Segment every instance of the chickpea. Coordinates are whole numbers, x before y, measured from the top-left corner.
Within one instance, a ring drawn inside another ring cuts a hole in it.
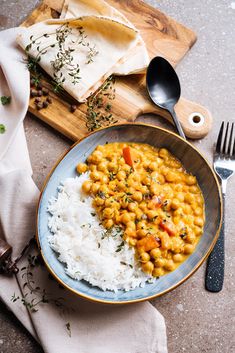
[[[161,268],[154,268],[153,273],[152,271],[152,276],[155,277],[159,277],[163,275],[164,275],[164,270]]]
[[[158,182],[161,184],[164,184],[165,182],[165,177],[161,174],[159,174],[157,180],[158,178]]]
[[[110,229],[114,224],[113,220],[111,219],[106,219],[105,221],[104,219],[103,225],[106,229]]]
[[[152,249],[150,252],[150,256],[154,259],[155,259],[155,260],[161,256],[161,250],[158,248],[154,248],[156,249]]]
[[[184,200],[184,194],[182,192],[178,192],[176,195],[176,198],[181,202],[185,201]]]
[[[202,229],[201,227],[195,226],[194,229],[194,233],[196,236],[200,236],[201,235],[203,230]]]
[[[126,227],[131,229],[136,230],[136,226],[135,222],[131,221],[129,221],[126,225]]]
[[[202,208],[200,207],[196,207],[194,210],[194,214],[197,216],[201,216],[202,214]]]
[[[183,210],[185,214],[189,215],[191,213],[191,209],[190,205],[186,204],[184,205],[183,206]]]
[[[182,239],[177,237],[172,237],[171,240],[171,250],[175,253],[180,253],[182,251],[184,244]]]
[[[100,179],[100,182],[103,184],[108,184],[109,180],[108,176],[107,175],[103,175]]]
[[[137,207],[137,204],[132,202],[128,204],[128,210],[132,212],[134,212]]]
[[[142,218],[143,214],[143,212],[138,208],[136,208],[135,210],[136,218],[139,222]]]
[[[151,162],[148,167],[150,170],[155,171],[158,169],[158,165],[157,162]]]
[[[91,189],[93,183],[91,181],[87,180],[82,184],[82,190],[87,193],[89,193]]]
[[[95,164],[99,164],[97,163],[101,162],[103,155],[104,154],[100,151],[97,151],[97,150],[93,152],[92,155],[92,162]]]
[[[136,191],[132,196],[132,198],[134,201],[141,202],[142,200],[142,193],[140,191]]]
[[[124,181],[119,181],[117,184],[119,190],[124,191],[126,190],[126,182]]]
[[[114,162],[110,162],[109,164],[108,162],[108,170],[112,172],[113,172],[117,171],[118,167]]]
[[[137,223],[137,229],[145,229],[146,227],[146,221],[141,221]]]
[[[94,204],[97,206],[103,206],[105,202],[105,200],[99,197],[96,197],[94,200]]]
[[[183,255],[181,254],[174,254],[173,257],[173,261],[179,263],[183,261],[184,259]]]
[[[90,178],[95,181],[96,181],[100,180],[103,174],[101,172],[95,171],[90,173]]]
[[[171,208],[175,209],[174,210],[178,209],[180,205],[180,201],[178,199],[174,198],[171,203]]]
[[[157,183],[151,183],[150,188],[150,190],[152,194],[157,195],[160,193],[161,188],[159,184]]]
[[[176,216],[180,216],[181,217],[183,213],[183,209],[181,207],[179,208],[173,212],[173,215]]]
[[[136,231],[132,228],[126,228],[125,232],[124,232],[126,239],[127,237],[131,237],[135,238],[136,236]]]
[[[165,263],[166,263],[166,259],[165,259],[161,257],[160,257],[156,259],[154,263],[155,266],[158,267],[164,267]]]
[[[164,148],[161,148],[159,151],[159,156],[163,158],[163,159],[168,158],[169,154],[168,150]]]
[[[176,267],[176,266],[173,260],[172,259],[168,259],[170,260],[167,260],[164,266],[164,268],[168,271],[173,271]]]
[[[142,270],[146,273],[152,274],[154,267],[153,263],[150,261],[147,262],[142,264]]]
[[[137,236],[138,238],[142,238],[146,236],[148,232],[146,229],[141,229],[137,230]]]
[[[103,217],[108,219],[113,218],[114,214],[114,209],[112,208],[104,208],[103,213]]]
[[[108,194],[109,190],[108,186],[106,185],[102,185],[99,187],[99,191],[104,194]]]
[[[146,213],[147,216],[149,220],[151,220],[155,218],[158,214],[159,213],[155,210],[148,210]]]
[[[194,224],[200,227],[203,227],[204,222],[202,217],[196,217],[194,221]]]
[[[163,232],[163,234],[162,232],[160,236],[161,240],[161,248],[166,250],[169,249],[170,249],[171,245],[171,240],[169,236],[166,232]]]
[[[130,238],[128,242],[129,242],[129,245],[134,246],[136,245],[137,241],[136,239],[132,238]]]
[[[76,171],[77,169],[78,174],[81,174],[86,172],[88,168],[86,164],[84,163],[79,163],[77,166]]]
[[[191,244],[195,243],[196,237],[193,233],[194,232],[188,232],[188,233],[185,240],[186,240],[186,242]]]
[[[195,194],[199,193],[199,188],[196,186],[190,186],[190,188],[189,188],[191,193]]]
[[[146,252],[142,252],[139,256],[141,262],[144,263],[148,262],[150,259],[150,255]]]
[[[151,185],[151,180],[150,176],[146,176],[142,181],[143,184],[148,186]]]
[[[176,182],[178,179],[178,177],[176,173],[172,171],[168,171],[170,172],[166,173],[165,178],[168,182]]]
[[[122,223],[126,224],[131,221],[131,218],[130,213],[124,213],[121,218],[122,222]]]
[[[191,254],[194,250],[194,245],[190,244],[186,244],[184,247],[184,253],[187,254]]]
[[[104,161],[103,161],[99,163],[97,167],[98,170],[104,172],[107,170],[108,163]]]
[[[122,181],[126,179],[126,175],[125,171],[120,170],[117,174],[116,176],[119,181]]]
[[[189,186],[196,184],[196,178],[194,176],[190,175],[188,175],[187,177],[186,175],[186,180],[185,180],[187,185],[191,185]]]
[[[192,194],[188,193],[186,193],[184,199],[184,201],[188,203],[192,203],[194,200],[194,198]]]
[[[99,183],[93,183],[91,187],[91,190],[93,194],[95,194],[99,191],[100,185]]]

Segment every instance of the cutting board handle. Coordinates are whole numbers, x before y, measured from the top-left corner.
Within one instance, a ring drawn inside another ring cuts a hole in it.
[[[187,100],[183,98],[180,98],[179,102],[176,104],[175,109],[177,116],[181,123],[186,136],[192,139],[198,139],[202,138],[206,136],[210,130],[212,126],[212,117],[210,112],[204,107],[194,102]],[[151,113],[159,115],[165,117],[169,121],[173,123],[171,116],[168,112],[155,106],[151,101],[147,101],[142,108],[142,113]]]

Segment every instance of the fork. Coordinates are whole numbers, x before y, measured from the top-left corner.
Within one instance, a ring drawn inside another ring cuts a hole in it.
[[[221,182],[222,197],[223,201],[222,205],[223,209],[222,216],[222,226],[220,232],[219,237],[208,259],[206,273],[206,278],[205,285],[207,290],[213,292],[217,292],[221,291],[223,287],[224,275],[224,264],[225,260],[224,251],[224,245],[225,223],[224,215],[225,205],[225,200],[227,181],[233,174],[235,170],[235,137],[233,132],[234,130],[234,123],[227,122],[226,127],[224,122],[222,122],[217,141],[214,153],[214,169],[216,173],[219,177]]]

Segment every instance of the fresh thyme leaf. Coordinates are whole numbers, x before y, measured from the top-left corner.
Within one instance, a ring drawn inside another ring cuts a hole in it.
[[[93,58],[98,54],[95,45],[93,47],[86,39],[87,37],[82,27],[77,28],[78,32],[78,40],[76,41],[71,40],[71,36],[73,33],[73,29],[67,22],[58,28],[52,33],[45,33],[35,39],[33,35],[30,38],[30,43],[26,46],[25,51],[27,58],[27,68],[32,73],[37,74],[38,70],[38,65],[41,60],[41,57],[47,53],[52,48],[58,48],[58,51],[55,56],[55,59],[50,62],[53,70],[53,78],[52,83],[54,86],[54,92],[57,93],[63,90],[63,85],[67,78],[71,79],[72,84],[76,85],[81,78],[80,75],[80,68],[79,64],[74,64],[73,61],[74,60],[73,53],[79,45],[85,46],[87,49],[87,60],[86,64],[93,62]],[[49,45],[42,46],[40,40],[43,38],[55,37],[55,42]],[[35,57],[30,56],[30,50],[36,48],[37,53]],[[72,45],[68,44],[68,42],[72,42]],[[68,72],[65,76],[64,72]]]
[[[125,243],[123,240],[117,247],[116,252],[120,252],[125,244]]]
[[[86,117],[87,121],[86,125],[89,131],[93,131],[104,126],[108,126],[117,122],[113,116],[111,112],[112,105],[109,102],[115,98],[115,90],[114,86],[115,82],[115,78],[111,75],[102,85],[98,90],[98,91],[88,98],[87,104],[87,108]]]
[[[1,100],[2,105],[6,105],[10,104],[11,100],[11,96],[1,96],[0,100]]]
[[[68,321],[66,324],[66,326],[65,324],[69,337],[71,337],[71,325]]]
[[[5,133],[6,129],[5,125],[1,124],[0,125],[0,134],[1,134]]]

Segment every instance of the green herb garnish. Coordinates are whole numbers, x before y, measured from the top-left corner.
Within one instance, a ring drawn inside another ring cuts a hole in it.
[[[87,121],[86,125],[89,131],[93,131],[99,128],[113,124],[115,124],[117,121],[113,116],[111,112],[112,106],[110,102],[115,99],[115,87],[114,89],[115,80],[114,76],[110,76],[102,85],[98,90],[98,91],[88,98],[87,104],[87,108],[86,117]],[[103,112],[100,110],[103,109]]]
[[[2,105],[6,105],[10,104],[11,100],[11,96],[1,96],[0,100],[1,100]]]
[[[1,134],[5,133],[6,129],[5,125],[1,124],[0,125],[0,134]]]

